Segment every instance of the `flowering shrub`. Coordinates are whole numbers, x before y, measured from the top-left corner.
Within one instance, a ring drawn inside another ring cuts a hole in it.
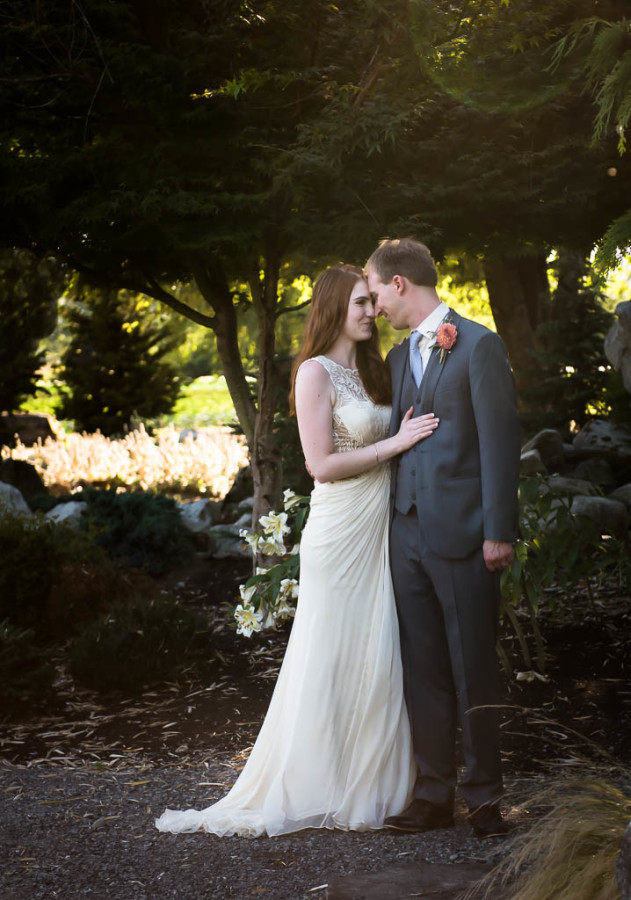
[[[252,533],[242,529],[240,533],[257,561],[264,557],[273,560],[269,565],[256,566],[254,575],[239,587],[241,602],[233,609],[238,633],[247,637],[263,629],[274,628],[294,615],[298,596],[299,556],[300,538],[309,509],[309,497],[297,495],[288,489],[284,493],[284,511],[272,512],[259,518],[260,529]]]

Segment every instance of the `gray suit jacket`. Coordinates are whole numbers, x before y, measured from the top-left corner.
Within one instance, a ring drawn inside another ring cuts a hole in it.
[[[457,342],[440,363],[440,348],[434,347],[421,384],[417,414],[432,412],[441,419],[438,428],[430,437],[415,446],[416,494],[419,526],[424,540],[433,552],[445,558],[464,558],[480,547],[484,540],[513,541],[518,537],[518,485],[520,450],[520,433],[513,377],[504,345],[499,336],[485,327],[450,311],[449,319],[457,328]],[[407,339],[390,351],[387,358],[392,377],[393,403],[390,433],[394,434],[399,430],[401,415],[400,404],[410,344]],[[391,496],[393,504],[398,463],[394,458]]]

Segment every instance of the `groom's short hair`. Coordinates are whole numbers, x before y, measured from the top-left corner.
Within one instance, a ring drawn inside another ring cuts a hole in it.
[[[428,247],[422,243],[409,238],[383,239],[366,263],[366,269],[372,269],[377,275],[382,283],[386,284],[390,283],[395,275],[403,276],[415,285],[433,287],[437,285],[437,270]]]

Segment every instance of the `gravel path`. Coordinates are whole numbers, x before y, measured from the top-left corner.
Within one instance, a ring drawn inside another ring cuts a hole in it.
[[[152,823],[165,807],[203,806],[220,797],[233,781],[243,758],[225,751],[212,757],[189,758],[185,764],[157,764],[148,759],[127,760],[124,754],[88,763],[44,761],[29,765],[0,764],[2,850],[0,860],[2,900],[37,900],[56,897],[135,898],[261,898],[279,900],[326,897],[329,878],[346,874],[375,872],[389,865],[424,860],[431,862],[496,861],[503,853],[504,842],[478,841],[460,816],[456,828],[418,836],[376,832],[364,834],[309,830],[275,839],[217,838],[206,834],[176,835],[160,834]],[[512,794],[521,788],[515,781]],[[511,816],[520,818],[517,808]]]

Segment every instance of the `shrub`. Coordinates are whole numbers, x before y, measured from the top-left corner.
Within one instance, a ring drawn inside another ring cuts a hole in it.
[[[85,685],[102,692],[117,690],[137,692],[147,685],[169,678],[180,668],[193,661],[209,655],[210,639],[205,622],[199,615],[185,609],[172,599],[164,597],[153,601],[140,597],[129,603],[115,604],[106,618],[90,625],[72,644],[70,650],[70,668],[73,675]]]
[[[193,550],[193,540],[184,527],[175,501],[156,493],[135,492],[121,493],[89,489],[74,498],[84,500],[88,503],[90,524],[95,530],[95,540],[112,558],[127,566],[142,568],[153,574],[161,574],[173,567],[187,561]]]
[[[2,704],[10,709],[21,701],[46,693],[51,688],[54,678],[54,668],[51,662],[49,652],[36,643],[33,630],[16,628],[5,618],[0,624],[0,682],[2,686]]]
[[[0,522],[0,619],[7,619],[14,627],[33,630],[38,638],[64,637],[74,631],[78,625],[97,614],[120,592],[121,577],[112,563],[88,534],[49,522],[40,516],[28,519],[12,516],[2,516]]]
[[[71,501],[82,501],[89,505],[86,525],[98,546],[104,549],[110,558],[125,566],[144,569],[152,574],[161,574],[173,567],[187,561],[195,546],[191,537],[184,527],[175,500],[156,493],[136,491],[127,493],[89,488],[81,492],[53,498],[41,495],[31,501],[31,506],[38,510],[46,511],[56,504]]]
[[[547,808],[547,812],[535,821],[532,827],[514,839],[504,860],[481,885],[482,889],[501,888],[501,896],[511,900],[617,900],[620,896],[615,870],[622,836],[631,816],[631,799],[628,789],[622,789],[609,781],[583,778],[567,779],[560,778],[532,800],[531,805]],[[474,890],[472,896],[480,897],[485,895]]]

